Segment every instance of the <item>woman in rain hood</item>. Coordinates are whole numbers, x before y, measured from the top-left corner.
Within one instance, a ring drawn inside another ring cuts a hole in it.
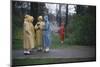
[[[45,25],[44,29],[43,38],[44,50],[46,52],[48,52],[51,44],[51,31],[50,24],[48,18],[48,16],[44,16]]]
[[[24,19],[24,35],[23,39],[24,43],[23,48],[24,46],[24,54],[27,55],[31,53],[29,52],[33,49],[31,48],[35,48],[34,47],[35,43],[34,45],[35,40],[34,42],[35,38],[34,37],[35,32],[34,31],[34,27],[32,23],[34,19],[32,16],[28,15],[26,15]]]
[[[38,21],[36,25],[35,24],[36,36],[36,42],[38,50],[41,51],[43,46],[42,42],[43,36],[43,29],[45,24],[43,20],[43,18],[44,17],[40,16],[38,17]]]
[[[59,27],[59,32],[61,44],[65,43],[64,42],[64,22],[62,22],[60,28]]]

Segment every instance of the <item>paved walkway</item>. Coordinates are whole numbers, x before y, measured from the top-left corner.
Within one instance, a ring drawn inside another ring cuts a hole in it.
[[[27,55],[27,56],[23,54],[23,50],[13,50],[12,52],[13,58],[19,58],[17,59],[28,58],[34,58],[32,59],[37,58],[94,58],[96,53],[95,52],[95,47],[83,46],[75,46],[66,48],[61,49],[63,48],[59,49],[61,48],[57,49],[51,49],[49,53],[39,52],[38,52],[35,50],[33,51],[31,55]]]

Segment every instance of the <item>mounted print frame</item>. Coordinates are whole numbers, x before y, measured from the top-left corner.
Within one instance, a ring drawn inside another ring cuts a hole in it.
[[[92,5],[71,4],[61,3],[40,2],[28,1],[12,0],[11,3],[11,19],[12,39],[11,37],[12,45],[12,50],[11,54],[12,58],[11,60],[12,62],[12,66],[21,66],[40,65],[51,64],[70,63],[81,62],[96,61],[96,6]]]

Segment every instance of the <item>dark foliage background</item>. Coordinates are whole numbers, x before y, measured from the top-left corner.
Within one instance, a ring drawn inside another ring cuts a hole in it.
[[[68,12],[68,5],[69,7],[68,3],[66,6],[66,10],[65,25],[65,36],[64,47],[66,47],[70,45],[90,45],[88,46],[96,45],[96,7],[94,6],[80,5],[76,5],[75,9],[76,11],[76,13],[72,15],[69,15]],[[45,16],[43,15],[48,14],[48,8],[46,8],[45,3],[34,2],[30,2],[16,1],[12,1],[12,45],[13,47],[11,48],[16,49],[22,49],[23,39],[23,22],[25,14],[29,14],[33,16],[34,16],[35,19],[33,25],[35,25],[37,21],[37,17],[40,15]],[[52,36],[53,43],[52,48],[58,48],[62,46],[58,45],[60,40],[59,41],[59,36],[53,35]],[[59,7],[58,15],[56,16],[60,16],[59,14],[61,14],[61,6],[59,6]],[[49,16],[52,16],[52,14],[49,14]],[[60,20],[61,22],[61,17],[60,18],[59,22]]]

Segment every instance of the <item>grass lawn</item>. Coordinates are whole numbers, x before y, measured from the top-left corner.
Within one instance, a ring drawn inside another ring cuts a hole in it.
[[[52,43],[51,48],[56,48],[54,49],[59,48],[65,48],[69,46],[71,46],[71,45],[67,43],[67,38],[65,38],[64,44],[61,44],[60,42],[59,35],[52,34]],[[24,40],[20,39],[16,38],[18,39],[13,39],[12,42],[12,49],[23,49],[23,41]]]
[[[27,65],[34,65],[45,64],[49,64],[62,63],[67,63],[76,62],[80,62],[91,61],[95,61],[97,59],[93,58],[42,58],[38,59],[40,58],[36,59],[31,59],[27,58],[25,59],[13,59],[12,63],[13,61],[12,65],[14,66],[18,66],[22,65],[20,66]]]

